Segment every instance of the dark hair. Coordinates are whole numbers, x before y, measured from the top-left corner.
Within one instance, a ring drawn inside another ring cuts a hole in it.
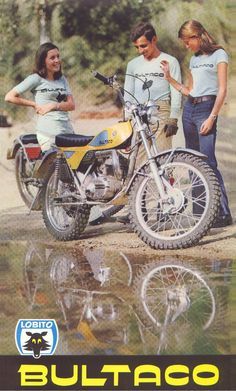
[[[39,74],[41,77],[46,78],[47,76],[47,72],[45,64],[45,62],[47,55],[50,50],[57,49],[59,50],[57,46],[50,42],[48,42],[39,46],[39,47],[35,55],[35,66],[33,72]],[[62,72],[60,68],[60,71],[54,73],[54,80],[55,80],[59,79],[62,75]]]
[[[186,39],[192,37],[196,37],[200,38],[200,50],[196,53],[194,54],[197,56],[204,53],[209,54],[210,54],[221,48],[222,49],[224,48],[223,47],[217,44],[213,37],[206,30],[201,23],[195,20],[189,20],[184,23],[180,28],[178,33],[178,37],[181,39]]]
[[[135,26],[132,30],[130,35],[132,42],[134,42],[139,38],[142,36],[145,36],[147,40],[151,42],[153,37],[156,36],[156,32],[154,28],[150,23],[141,22]]]

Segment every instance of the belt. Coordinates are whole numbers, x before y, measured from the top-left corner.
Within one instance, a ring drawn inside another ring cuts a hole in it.
[[[216,97],[215,95],[207,95],[199,97],[192,97],[190,94],[188,97],[188,101],[193,104],[196,104],[207,101],[213,101],[217,98]]]

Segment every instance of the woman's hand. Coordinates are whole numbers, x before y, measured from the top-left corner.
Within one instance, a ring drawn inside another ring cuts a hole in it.
[[[170,73],[169,62],[165,60],[162,60],[161,63],[161,67],[164,73],[164,76],[166,80],[169,80],[171,76]]]
[[[207,135],[211,130],[213,126],[215,119],[212,117],[210,117],[206,119],[202,124],[200,130],[200,134],[203,135]]]
[[[40,105],[36,105],[35,107],[36,113],[40,115],[44,115],[51,111],[54,111],[56,108],[56,104],[54,103],[46,103],[48,104]]]

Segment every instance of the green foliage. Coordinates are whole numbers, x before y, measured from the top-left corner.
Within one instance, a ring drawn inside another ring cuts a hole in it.
[[[96,47],[101,48],[105,44],[118,38],[123,31],[129,33],[131,24],[135,23],[135,19],[140,18],[148,20],[149,16],[149,8],[142,3],[136,0],[80,0],[76,2],[72,0],[67,0],[62,3],[60,12],[61,24],[61,29],[63,37],[67,38],[73,35],[80,35],[86,37],[86,39],[92,43],[96,42]]]
[[[135,0],[82,0],[75,2],[73,0],[63,1],[60,7],[60,21],[62,38],[68,40],[72,57],[76,57],[82,67],[86,69],[91,66],[98,67],[105,63],[110,63],[113,69],[119,67],[123,69],[123,63],[127,58],[130,48],[130,42],[129,37],[131,26],[139,20],[148,20],[150,16],[150,11],[147,6]],[[75,46],[75,36],[79,45]]]
[[[127,63],[130,59],[137,55],[130,40],[130,32],[133,26],[141,20],[150,21],[154,24],[158,34],[158,44],[161,49],[177,57],[185,71],[190,56],[178,40],[178,30],[182,23],[188,19],[195,18],[200,21],[219,42],[229,49],[229,39],[233,29],[230,27],[227,3],[220,0],[184,0],[177,2],[173,0],[44,0],[0,0],[0,32],[1,36],[0,59],[0,91],[1,97],[14,85],[32,71],[34,54],[39,44],[40,32],[40,17],[44,11],[47,33],[60,49],[63,62],[63,70],[70,81],[74,92],[78,87],[84,90],[96,84],[91,93],[100,102],[102,98],[107,99],[107,92],[104,96],[105,89],[101,84],[92,82],[91,70],[96,69],[108,75],[117,72],[124,75]],[[232,1],[229,1],[229,5],[232,10]]]
[[[0,96],[4,96],[7,90],[13,87],[13,85],[21,81],[26,75],[32,71],[32,53],[35,49],[33,46],[34,40],[34,36],[32,32],[35,32],[35,29],[31,31],[30,27],[33,23],[32,17],[33,3],[23,0],[0,0],[0,36],[1,40],[0,57]],[[7,105],[1,102],[0,110]]]

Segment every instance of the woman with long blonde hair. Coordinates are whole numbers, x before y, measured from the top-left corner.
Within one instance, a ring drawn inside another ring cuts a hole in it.
[[[215,228],[227,226],[232,224],[232,218],[228,204],[228,200],[222,176],[219,170],[215,154],[215,144],[216,140],[218,115],[226,97],[227,89],[227,81],[228,55],[222,46],[218,45],[214,39],[203,26],[201,23],[195,20],[189,20],[184,23],[179,30],[178,36],[182,41],[187,49],[194,53],[190,60],[188,79],[186,85],[181,84],[171,76],[168,62],[163,61],[162,66],[165,76],[171,85],[184,95],[188,97],[183,110],[183,128],[185,137],[186,147],[200,151],[208,157],[208,163],[213,169],[219,181],[221,192],[221,204],[218,218],[214,225]]]

